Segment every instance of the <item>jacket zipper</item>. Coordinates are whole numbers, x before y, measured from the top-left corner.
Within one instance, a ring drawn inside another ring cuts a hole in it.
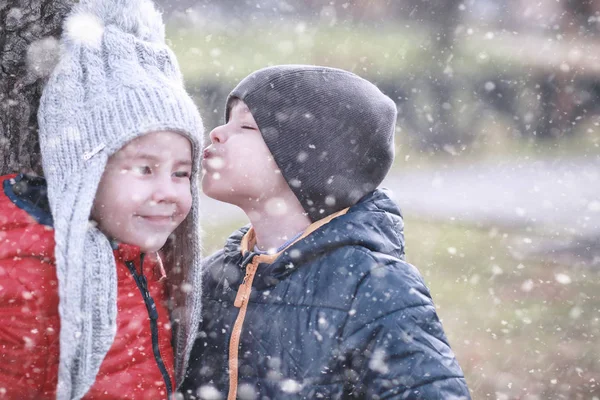
[[[171,399],[172,395],[172,384],[160,352],[158,341],[158,327],[157,322],[158,318],[158,314],[155,303],[149,292],[147,284],[147,280],[143,272],[143,263],[145,255],[143,252],[140,257],[140,272],[139,276],[132,261],[128,261],[125,263],[129,269],[140,291],[149,315],[152,340],[152,345],[154,357],[162,376],[166,386],[167,395],[167,399]]]
[[[228,400],[232,400],[236,399],[238,382],[238,355],[241,332],[247,309],[248,303],[252,288],[252,284],[259,262],[258,257],[254,256],[252,262],[247,265],[246,269],[246,273],[242,283],[239,288],[234,302],[234,306],[240,308],[240,310],[234,325],[231,336],[229,350],[229,370],[230,382],[229,387]]]
[[[283,251],[278,252],[280,253],[265,255],[253,254],[251,258],[251,262],[247,264],[245,277],[238,289],[234,303],[234,306],[240,309],[233,328],[230,340],[229,351],[229,391],[227,399],[232,400],[236,399],[237,391],[239,366],[238,357],[241,333],[251,292],[253,279],[260,263],[273,263]],[[318,221],[309,226],[302,235],[286,247],[288,247],[301,240],[336,217],[343,215],[350,209],[346,208]],[[242,254],[248,254],[248,249],[253,248],[252,244],[255,240],[255,233],[253,227],[243,237],[241,242]]]

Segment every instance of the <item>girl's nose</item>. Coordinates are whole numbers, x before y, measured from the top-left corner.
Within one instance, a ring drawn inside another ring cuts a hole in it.
[[[170,177],[166,179],[161,179],[156,182],[156,186],[153,193],[152,198],[156,203],[166,202],[169,203],[175,203],[178,199],[178,193],[175,182],[174,183]]]

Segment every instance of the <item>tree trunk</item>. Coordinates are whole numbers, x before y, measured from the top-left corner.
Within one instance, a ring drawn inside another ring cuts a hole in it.
[[[0,175],[15,172],[25,172],[42,173],[38,138],[37,111],[45,77],[49,75],[58,58],[58,39],[61,33],[63,19],[75,0],[0,0]]]
[[[454,52],[455,32],[457,26],[461,20],[459,6],[463,0],[448,0],[443,2],[426,2],[432,23],[431,28],[431,53],[434,58],[427,69],[430,77],[430,84],[434,97],[432,121],[431,128],[421,133],[427,138],[427,146],[436,151],[442,151],[447,145],[458,146],[465,133],[459,131],[456,121],[457,110],[452,109],[454,90],[457,86],[454,80],[451,65],[451,60]]]

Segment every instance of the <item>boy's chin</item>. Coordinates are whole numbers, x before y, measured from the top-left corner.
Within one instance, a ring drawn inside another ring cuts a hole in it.
[[[229,202],[229,198],[231,194],[224,190],[220,190],[219,186],[207,182],[203,179],[202,186],[203,194],[212,199],[224,202]]]
[[[202,188],[203,194],[212,199],[238,206],[249,198],[254,197],[241,185],[236,185],[232,183],[227,184],[222,181],[204,177],[202,181]]]
[[[236,186],[233,182],[226,181],[222,178],[216,178],[215,175],[221,176],[217,173],[210,175],[208,173],[203,175],[202,182],[202,190],[205,195],[213,199],[225,202],[229,202],[229,201],[236,192],[231,188]]]

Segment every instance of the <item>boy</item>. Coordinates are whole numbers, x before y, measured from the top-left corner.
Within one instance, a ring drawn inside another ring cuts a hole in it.
[[[403,221],[398,208],[385,190],[376,190],[393,163],[396,105],[369,82],[349,72],[325,67],[288,65],[262,69],[245,78],[227,97],[225,123],[210,133],[211,145],[204,151],[202,188],[208,196],[242,207],[252,224],[230,235],[224,249],[205,260],[202,322],[181,392],[189,398],[268,399],[291,398],[314,399],[377,398],[418,399],[470,399],[470,395],[461,370],[449,346],[428,290],[417,270],[404,261]]]
[[[201,118],[190,96],[185,92],[175,56],[165,44],[162,18],[149,0],[90,0],[79,2],[65,22],[61,58],[44,90],[38,114],[40,141],[45,178],[16,175],[1,177],[0,206],[0,380],[0,397],[12,399],[152,399],[169,398],[183,374],[196,332],[200,287],[199,192],[198,185],[203,128]],[[174,267],[165,272],[157,252],[171,238],[168,254],[173,257]],[[171,321],[178,323],[176,335],[171,334]],[[181,311],[188,306],[189,314]],[[188,258],[179,255],[184,250]]]

